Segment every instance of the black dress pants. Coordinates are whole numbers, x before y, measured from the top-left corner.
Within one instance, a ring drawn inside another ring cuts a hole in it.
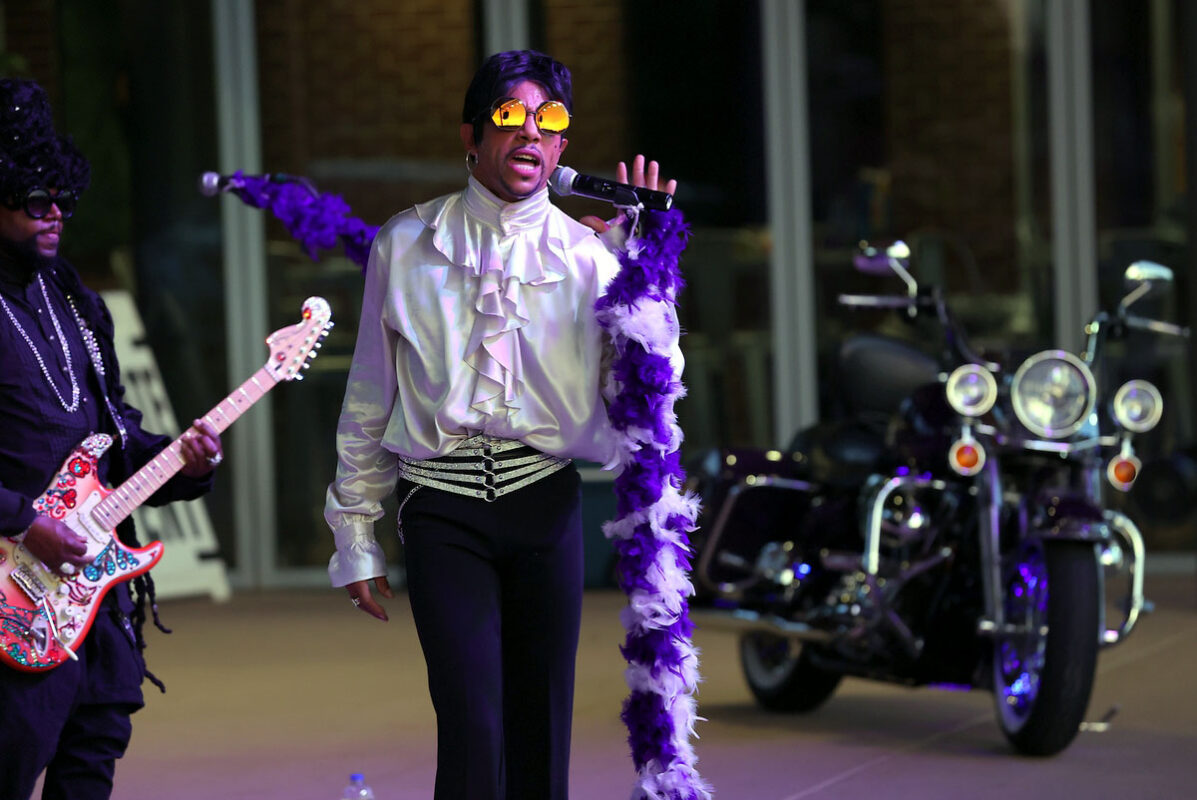
[[[430,695],[437,715],[438,751],[435,800],[565,800],[567,796],[575,662],[579,634],[583,581],[580,479],[573,465],[490,503],[426,487],[417,488],[401,509],[410,604],[428,669]],[[403,481],[398,496],[405,498],[413,485]]]
[[[141,685],[145,665],[135,647],[126,614],[131,608],[126,586],[120,584],[105,598],[81,647],[77,648],[79,661],[66,661],[48,671],[27,674],[0,663],[0,798],[7,800],[28,800],[41,773],[46,770],[42,800],[106,800],[111,794],[116,761],[125,753],[131,734],[131,714],[143,705]]]

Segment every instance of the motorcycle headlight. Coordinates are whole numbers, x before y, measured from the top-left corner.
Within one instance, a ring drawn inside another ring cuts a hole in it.
[[[1037,353],[1024,361],[1014,376],[1011,389],[1013,403],[1016,416],[1027,429],[1040,436],[1053,439],[1066,437],[1078,431],[1092,412],[1095,401],[1095,380],[1088,366],[1078,357],[1065,351],[1054,350]]]
[[[962,416],[971,417],[981,417],[992,408],[997,397],[997,386],[993,376],[986,368],[973,364],[967,364],[959,367],[950,375],[945,388],[947,399],[953,409]]]
[[[1119,425],[1127,430],[1137,433],[1143,433],[1155,427],[1161,419],[1163,408],[1162,394],[1154,385],[1144,380],[1136,379],[1127,382],[1119,388],[1113,400],[1112,413]]]

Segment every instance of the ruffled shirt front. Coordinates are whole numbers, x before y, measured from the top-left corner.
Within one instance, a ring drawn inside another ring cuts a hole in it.
[[[398,455],[422,460],[448,454],[463,440],[479,433],[521,441],[547,454],[613,464],[617,454],[601,391],[603,338],[593,306],[620,267],[617,259],[591,229],[573,220],[550,203],[546,189],[518,203],[503,202],[471,177],[465,190],[413,207],[388,221],[376,236],[367,269],[358,337],[337,432],[338,469],[327,495],[325,515],[338,545],[328,570],[335,586],[386,574],[383,554],[373,536],[373,523],[382,516],[381,504],[398,482]]]

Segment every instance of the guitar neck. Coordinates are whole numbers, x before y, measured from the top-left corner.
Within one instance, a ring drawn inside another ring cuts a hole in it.
[[[184,433],[125,481],[96,506],[91,514],[96,522],[109,532],[130,515],[186,465],[182,453]],[[214,427],[218,432],[222,432],[274,387],[279,380],[264,366],[205,415],[203,419]]]

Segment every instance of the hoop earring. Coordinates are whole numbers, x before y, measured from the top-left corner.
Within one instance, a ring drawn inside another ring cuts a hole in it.
[[[467,169],[467,173],[472,174],[472,173],[478,162],[478,154],[474,151],[466,152],[465,161]]]

